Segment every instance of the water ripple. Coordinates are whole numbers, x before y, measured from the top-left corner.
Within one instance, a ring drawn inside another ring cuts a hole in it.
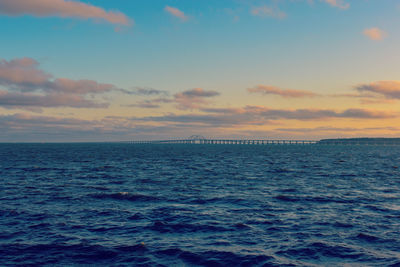
[[[89,265],[120,266],[365,266],[400,266],[400,189],[399,170],[400,147],[380,146],[251,146],[171,145],[88,144],[0,144],[0,266],[24,265],[59,266]]]

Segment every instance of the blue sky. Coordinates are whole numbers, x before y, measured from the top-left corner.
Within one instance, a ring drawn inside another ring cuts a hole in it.
[[[21,121],[25,133],[15,140],[15,131],[8,122],[2,125],[9,130],[0,137],[0,141],[30,141],[50,138],[56,141],[77,141],[80,131],[79,121],[95,123],[97,128],[88,128],[87,132],[98,130],[104,134],[104,139],[152,139],[167,136],[184,136],[188,127],[194,133],[214,136],[246,136],[313,139],[322,137],[370,135],[397,136],[397,129],[390,128],[396,123],[398,110],[397,95],[387,91],[399,90],[400,38],[398,29],[400,25],[400,2],[393,0],[342,0],[263,0],[179,1],[153,0],[145,1],[107,0],[75,1],[55,0],[54,6],[43,6],[43,0],[28,1],[34,6],[26,7],[27,0],[0,0],[1,57],[6,72],[6,62],[29,57],[39,64],[29,67],[52,75],[51,82],[60,77],[74,81],[89,80],[102,84],[109,84],[128,93],[112,89],[78,96],[87,100],[108,103],[106,108],[75,107],[65,103],[51,106],[29,103],[25,98],[41,96],[49,92],[36,86],[27,94],[18,83],[0,75],[0,87],[5,97],[0,102],[0,116],[8,120],[20,114],[45,123],[50,118],[56,120],[78,120],[76,125],[53,126],[47,134],[35,135],[36,128]],[[248,112],[247,107],[289,111],[310,110],[331,110],[339,114],[349,109],[372,113],[390,113],[384,121],[378,115],[370,118],[350,117],[320,117],[312,119],[271,118]],[[226,118],[231,124],[214,125],[206,121],[197,122],[198,116],[214,118],[216,114],[206,112],[211,107],[219,110],[220,115],[225,108],[234,109],[238,118],[245,113],[249,116],[243,121]],[[73,12],[66,11],[71,3],[94,7],[96,11],[85,17],[72,7]],[[159,116],[194,116],[192,121],[159,121]],[[287,90],[314,92],[318,97],[290,97]],[[137,94],[138,87],[169,92],[163,95]],[[70,88],[57,88],[57,97],[71,95]],[[143,127],[164,129],[156,135],[152,130],[140,132]],[[20,105],[17,100],[10,101],[11,96],[25,99]],[[248,89],[258,87],[258,93],[249,93]],[[64,132],[62,139],[54,137],[57,132]],[[360,89],[362,85],[369,85],[367,92]],[[299,130],[287,133],[280,129]],[[332,131],[319,131],[329,126]],[[119,122],[109,123],[111,117]],[[212,97],[206,92],[217,92]],[[191,93],[196,87],[202,90]],[[120,132],[121,125],[127,128]]]

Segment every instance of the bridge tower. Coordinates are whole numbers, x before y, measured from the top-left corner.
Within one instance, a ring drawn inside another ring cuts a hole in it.
[[[207,143],[207,139],[204,136],[200,135],[193,135],[187,138],[188,142],[188,143],[195,144],[202,144]]]

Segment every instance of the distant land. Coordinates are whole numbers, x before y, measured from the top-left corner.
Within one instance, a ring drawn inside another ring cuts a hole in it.
[[[318,142],[321,143],[377,143],[390,144],[399,143],[400,145],[400,138],[375,138],[364,137],[360,138],[346,138],[326,139],[322,139]]]

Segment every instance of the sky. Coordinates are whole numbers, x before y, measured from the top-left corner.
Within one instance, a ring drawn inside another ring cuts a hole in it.
[[[400,137],[400,2],[395,0],[148,0],[0,0],[0,142],[67,142],[153,140],[189,137],[193,135],[202,135],[208,138],[300,139],[309,140],[351,137]]]

